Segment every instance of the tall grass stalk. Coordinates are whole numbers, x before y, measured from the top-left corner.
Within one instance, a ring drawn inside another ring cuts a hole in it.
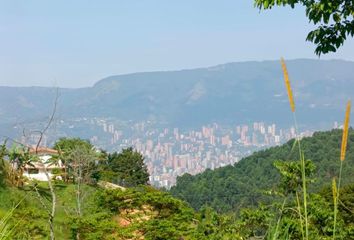
[[[350,115],[351,107],[351,102],[350,99],[347,103],[346,108],[345,118],[344,120],[343,131],[341,148],[340,161],[340,168],[338,182],[338,187],[336,186],[332,186],[333,190],[334,204],[334,218],[333,235],[333,239],[337,238],[336,237],[336,226],[337,220],[338,206],[338,202],[340,194],[340,189],[342,172],[343,164],[344,161],[346,156],[347,143],[349,128]],[[335,185],[335,181],[334,179],[334,183]]]
[[[333,239],[337,238],[336,237],[336,226],[337,210],[337,205],[338,203],[337,198],[338,200],[337,186],[335,178],[333,178],[332,183],[333,202],[334,206],[334,218],[333,235]]]
[[[287,199],[285,196],[281,209],[280,214],[278,218],[276,227],[273,235],[272,240],[277,240],[278,238],[279,233],[277,232],[279,232],[279,228],[280,224],[283,214],[284,209]]]
[[[301,211],[301,207],[299,197],[298,192],[296,192],[297,207],[298,215],[299,213],[300,225],[301,233],[303,240],[305,236],[304,234],[303,221],[303,217]]]
[[[304,154],[301,145],[301,139],[298,133],[298,128],[296,116],[294,111],[293,114],[293,115],[295,127],[296,140],[298,145],[299,155],[301,167],[302,188],[303,194],[303,200],[304,214],[304,218],[305,224],[304,222],[305,228],[305,239],[308,240],[309,233],[308,230],[308,221],[307,202],[307,189],[306,178],[305,159]]]
[[[308,223],[307,202],[307,190],[306,181],[305,162],[304,155],[301,146],[301,139],[298,133],[298,127],[297,120],[295,112],[295,103],[292,90],[286,65],[285,60],[281,57],[281,62],[284,78],[285,83],[289,100],[291,110],[293,114],[293,116],[295,127],[295,135],[298,146],[299,151],[299,155],[301,167],[302,180],[303,202],[304,211],[305,229],[305,239],[308,240],[309,233],[308,232]]]

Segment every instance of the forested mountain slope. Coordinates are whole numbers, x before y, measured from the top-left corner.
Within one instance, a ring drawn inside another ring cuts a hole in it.
[[[255,205],[262,200],[266,200],[263,192],[276,188],[280,177],[278,171],[274,166],[274,161],[279,160],[283,161],[298,160],[298,149],[294,145],[294,139],[283,145],[257,152],[248,157],[244,158],[233,166],[228,166],[213,170],[207,170],[200,174],[193,176],[186,174],[177,178],[177,185],[171,188],[171,193],[175,196],[187,201],[193,208],[198,209],[204,205],[208,205],[222,212],[236,210],[246,206]],[[340,161],[339,159],[342,131],[338,129],[326,132],[316,132],[313,137],[303,138],[301,143],[306,159],[312,160],[316,167],[316,179],[315,183],[311,185],[313,191],[317,190],[326,185],[330,185],[332,178],[338,176]],[[343,185],[354,182],[354,132],[351,128],[348,138],[348,147],[347,158],[344,162],[343,167],[342,180]]]

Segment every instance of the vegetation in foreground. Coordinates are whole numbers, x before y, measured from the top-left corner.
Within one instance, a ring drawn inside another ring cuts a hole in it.
[[[196,211],[187,203],[172,197],[169,193],[157,190],[147,185],[135,184],[133,179],[129,183],[131,187],[112,189],[103,188],[101,184],[96,184],[102,179],[114,182],[113,172],[118,175],[119,171],[110,171],[110,165],[105,161],[94,169],[88,179],[81,185],[81,215],[78,214],[77,197],[77,182],[70,177],[66,181],[55,181],[55,190],[57,199],[54,223],[56,239],[152,239],[156,240],[167,239],[249,239],[253,237],[260,237],[264,239],[301,239],[303,234],[299,218],[298,199],[296,193],[302,190],[300,162],[288,160],[284,161],[277,161],[264,169],[270,173],[277,182],[262,178],[263,185],[253,191],[261,193],[265,197],[254,200],[253,206],[244,202],[242,208],[218,214],[209,204],[226,201],[222,196],[216,196],[213,202],[206,203]],[[33,182],[28,182],[20,187],[7,185],[4,180],[0,192],[0,219],[4,219],[11,213],[4,225],[6,234],[1,239],[49,239],[48,215],[39,200],[37,193],[33,189]],[[310,161],[306,161],[306,173],[311,191],[308,198],[309,239],[332,239],[334,215],[334,206],[332,190],[330,184],[318,183],[319,169]],[[349,175],[344,174],[338,205],[336,229],[336,239],[354,239],[354,184]],[[256,169],[257,165],[271,160],[274,154],[285,153],[285,149],[290,149],[291,142],[283,146],[270,149],[253,155],[248,158],[250,169]],[[323,142],[331,143],[338,142],[339,130],[317,134],[313,137],[303,140],[303,146],[306,152],[314,152],[308,144],[323,140],[310,146],[317,148]],[[51,202],[50,190],[44,181],[36,185],[38,190],[47,204]],[[205,180],[212,189],[216,186],[212,183],[222,181],[221,175],[215,175],[219,170],[207,172],[221,178],[217,181],[211,178]],[[244,196],[254,193],[248,191],[249,189],[236,189]],[[322,157],[318,158],[331,160],[324,151]],[[121,154],[116,153],[114,159],[120,159]],[[266,151],[268,158],[260,158]],[[193,181],[193,186],[198,186],[197,181]],[[253,159],[259,159],[257,163],[253,164]],[[121,169],[118,163],[115,169]],[[199,196],[197,189],[195,189],[196,196]],[[122,151],[126,154],[132,150]],[[324,167],[323,173],[328,174]],[[221,210],[217,205],[214,209]],[[229,179],[225,174],[223,179]],[[349,136],[354,135],[351,130]],[[336,156],[338,151],[333,151]],[[123,177],[119,178],[121,183]]]
[[[280,183],[277,187],[270,190],[271,200],[277,201],[275,197],[278,196],[282,201],[281,207],[277,210],[269,212],[268,215],[279,220],[273,220],[266,231],[264,230],[257,233],[253,232],[254,238],[261,233],[260,237],[274,239],[325,239],[330,238],[334,239],[353,238],[351,221],[346,229],[342,227],[338,218],[338,204],[340,203],[351,212],[354,211],[341,202],[342,196],[340,189],[342,179],[343,163],[346,158],[348,138],[349,134],[349,123],[351,107],[350,99],[347,104],[342,136],[340,145],[340,155],[338,154],[340,162],[339,173],[331,176],[332,180],[332,206],[330,207],[323,202],[319,196],[309,191],[310,183],[315,182],[313,177],[316,167],[305,153],[301,136],[297,135],[293,142],[291,149],[288,153],[295,153],[289,161],[284,161],[285,156],[279,160],[272,158],[271,162],[276,167],[280,174]],[[295,103],[287,69],[284,59],[280,59],[284,75],[285,84],[294,121],[295,131],[298,132],[298,127],[295,109]],[[173,191],[181,196],[194,198],[194,194],[185,194],[184,189],[179,192],[177,186]],[[313,207],[320,203],[319,208],[328,214],[325,217]],[[291,224],[285,219],[289,220],[286,209],[292,210],[290,216]],[[257,190],[265,191],[259,185],[255,185],[253,190]],[[228,187],[233,187],[232,183],[227,186],[221,185],[224,190],[229,190]],[[257,223],[263,223],[267,216],[262,219],[257,219]],[[201,196],[203,201],[211,201],[203,199],[211,194]],[[182,184],[189,184],[191,183],[182,179]],[[265,174],[257,174],[256,178],[265,176]],[[257,163],[265,160],[256,158]],[[260,213],[266,213],[265,209],[261,209]],[[257,206],[261,201],[255,201]],[[236,193],[228,194],[232,197]],[[217,207],[218,203],[212,202]],[[191,175],[185,177],[191,179]],[[219,200],[219,196],[216,196],[216,200]],[[275,207],[274,203],[269,206]],[[313,149],[310,153],[315,153]],[[338,185],[336,179],[338,175]],[[210,189],[210,184],[206,188]],[[333,160],[338,159],[336,156]],[[316,226],[319,221],[320,225]],[[321,181],[325,181],[324,177]],[[241,190],[241,198],[243,193]],[[247,161],[246,166],[249,166]],[[245,182],[240,183],[245,185]],[[271,177],[278,177],[274,175]]]
[[[279,160],[268,154],[280,147],[258,153],[253,156],[257,165],[264,162],[273,168],[263,168],[272,172],[272,177],[278,181],[275,185],[270,179],[260,179],[259,185],[253,185],[252,193],[259,191],[263,194],[269,194],[268,198],[250,199],[255,202],[233,213],[221,215],[200,201],[200,211],[196,212],[184,202],[171,197],[169,193],[159,191],[147,185],[148,175],[142,156],[131,148],[126,149],[119,153],[108,154],[104,152],[95,150],[89,142],[78,139],[60,139],[55,145],[59,155],[51,158],[52,164],[62,160],[65,169],[57,169],[56,173],[51,179],[45,166],[44,170],[48,181],[39,183],[26,179],[23,174],[27,166],[37,163],[44,164],[37,155],[39,142],[34,154],[26,147],[8,149],[5,142],[0,149],[0,198],[5,200],[0,203],[0,239],[83,239],[145,239],[158,240],[169,239],[173,240],[192,239],[354,239],[353,203],[354,195],[354,185],[351,179],[346,179],[344,162],[346,158],[349,132],[350,101],[348,101],[341,141],[336,141],[340,147],[340,160],[339,175],[335,170],[322,176],[322,184],[316,186],[316,165],[308,158],[311,153],[323,161],[327,159],[331,162],[339,157],[330,160],[329,155],[320,155],[318,149],[311,149],[312,138],[308,138],[308,150],[304,145],[305,140],[297,137],[290,148],[289,143],[284,145],[291,151],[281,152]],[[282,59],[285,81],[296,128],[295,104],[285,63]],[[233,188],[237,192],[225,195],[231,197],[237,195],[242,198],[250,189],[245,180],[243,188]],[[219,207],[220,197],[204,193],[201,197],[207,199],[206,203],[210,202],[209,196],[214,196],[212,203],[217,210],[223,210]],[[326,177],[332,178],[332,188],[328,187],[318,191],[319,186],[326,185]],[[187,175],[178,180],[187,186],[193,176]],[[226,190],[232,189],[233,185],[227,177],[227,184],[221,186]],[[205,180],[206,188],[213,190],[213,181]],[[265,173],[256,175],[256,179],[265,177]],[[327,149],[336,152],[337,147]],[[194,198],[195,193],[185,196]],[[343,185],[345,179],[351,184]],[[245,165],[247,170],[250,166],[247,161]],[[184,192],[176,193],[183,197]],[[224,198],[225,203],[232,199]],[[321,170],[328,170],[321,165]],[[128,188],[113,184],[118,183]],[[234,202],[239,205],[244,203]]]

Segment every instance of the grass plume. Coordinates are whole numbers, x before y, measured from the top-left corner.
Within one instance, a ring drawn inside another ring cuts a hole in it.
[[[335,178],[333,178],[332,181],[332,190],[333,196],[334,206],[336,203],[336,198],[337,194],[338,190],[337,192],[337,187]]]
[[[281,59],[281,63],[284,76],[285,83],[288,95],[290,105],[292,113],[293,112],[295,112],[295,104],[293,96],[293,94],[291,86],[287,69],[285,61],[282,57]]]
[[[301,164],[301,171],[303,199],[304,218],[305,236],[302,238],[308,240],[309,233],[308,228],[308,222],[307,201],[307,189],[306,180],[305,163],[305,159],[304,154],[301,147],[301,141],[300,137],[298,133],[298,127],[297,120],[295,112],[295,103],[291,86],[288,72],[285,61],[282,57],[281,60],[281,64],[283,72],[284,78],[285,83],[288,95],[291,111],[292,111],[294,120],[296,136],[296,141],[298,145],[300,162]],[[302,224],[302,219],[300,215],[300,221]],[[299,209],[299,210],[301,214],[301,209]]]
[[[341,147],[341,151],[340,160],[343,161],[345,160],[346,150],[347,146],[347,142],[349,126],[350,116],[351,106],[351,102],[350,99],[347,103],[345,117],[343,128],[342,143]]]
[[[345,118],[344,120],[343,129],[342,140],[340,158],[340,168],[338,182],[338,186],[339,187],[335,186],[336,195],[333,189],[334,201],[334,212],[333,239],[337,238],[336,237],[336,226],[337,220],[338,204],[340,193],[341,178],[343,165],[346,156],[347,142],[348,138],[349,126],[351,107],[351,102],[350,99],[347,103],[346,108]],[[334,186],[331,187],[334,188]],[[334,183],[335,185],[335,180]]]

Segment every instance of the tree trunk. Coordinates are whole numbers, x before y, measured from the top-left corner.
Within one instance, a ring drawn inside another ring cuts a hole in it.
[[[49,220],[48,220],[50,227],[50,238],[51,240],[55,240],[54,225],[54,220],[56,208],[56,196],[52,182],[45,166],[44,168],[45,171],[44,171],[48,181],[48,184],[52,198],[52,208],[50,213],[49,214]]]

